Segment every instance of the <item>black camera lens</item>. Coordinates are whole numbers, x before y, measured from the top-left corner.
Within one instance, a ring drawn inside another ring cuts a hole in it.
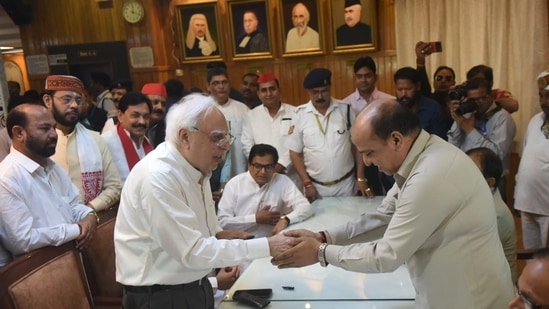
[[[460,104],[454,111],[457,115],[462,115],[476,111],[478,106],[475,99],[467,99],[467,100],[461,103]]]

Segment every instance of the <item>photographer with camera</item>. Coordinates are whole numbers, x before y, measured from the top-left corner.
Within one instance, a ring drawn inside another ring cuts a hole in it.
[[[511,147],[516,130],[515,124],[509,113],[494,101],[491,89],[491,83],[485,79],[479,78],[475,78],[466,82],[466,84],[457,85],[450,94],[454,99],[462,95],[466,96],[463,100],[451,100],[451,115],[454,121],[448,135],[448,141],[462,150],[467,151],[474,148],[483,147],[489,148],[497,154],[503,162],[505,175],[509,168]],[[505,181],[500,182],[500,191],[505,197]]]
[[[518,111],[519,107],[517,98],[512,95],[510,91],[504,89],[498,88],[493,88],[494,79],[493,76],[493,71],[491,67],[484,65],[476,65],[469,70],[466,75],[467,80],[471,80],[475,78],[481,78],[486,80],[490,85],[491,90],[493,99],[498,106],[500,106],[508,112],[511,113]]]

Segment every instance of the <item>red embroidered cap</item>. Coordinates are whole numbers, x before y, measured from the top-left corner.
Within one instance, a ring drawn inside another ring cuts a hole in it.
[[[84,91],[84,86],[82,81],[76,77],[68,75],[51,75],[46,78],[45,90],[62,91],[71,91],[76,92],[82,95]]]

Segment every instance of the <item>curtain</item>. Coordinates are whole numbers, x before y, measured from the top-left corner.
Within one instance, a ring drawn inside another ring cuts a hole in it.
[[[425,61],[431,82],[435,69],[441,65],[451,66],[456,72],[456,83],[464,82],[466,73],[473,65],[484,64],[494,68],[494,87],[510,90],[519,99],[519,111],[512,114],[517,126],[517,132],[513,151],[520,152],[524,134],[531,117],[540,111],[536,77],[543,71],[549,69],[549,53],[548,0],[395,0],[396,39],[398,67],[409,66],[415,67],[415,45],[417,41],[442,41],[443,53],[429,55]]]

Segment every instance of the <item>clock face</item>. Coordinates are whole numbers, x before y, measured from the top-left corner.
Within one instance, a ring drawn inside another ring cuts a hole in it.
[[[144,16],[144,9],[142,5],[138,2],[133,1],[129,2],[126,2],[123,7],[123,16],[127,22],[132,23],[136,23],[140,21]]]

